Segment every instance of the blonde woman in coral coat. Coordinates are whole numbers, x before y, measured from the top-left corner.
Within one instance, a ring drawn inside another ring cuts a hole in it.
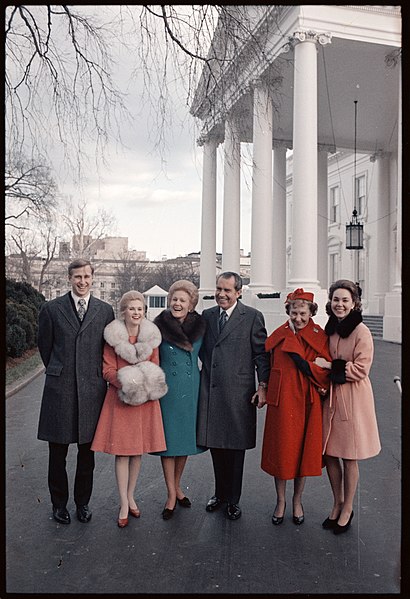
[[[115,472],[120,500],[120,509],[117,523],[120,528],[127,526],[129,514],[137,519],[141,514],[134,498],[134,494],[139,474],[142,454],[166,449],[166,445],[159,399],[167,393],[164,371],[159,366],[159,346],[161,342],[161,335],[157,326],[145,318],[145,303],[143,295],[139,291],[131,290],[123,295],[119,303],[120,316],[104,328],[103,376],[109,385],[92,444],[92,450],[115,455]]]
[[[341,534],[349,529],[353,516],[353,504],[359,477],[358,460],[369,458],[379,454],[381,448],[375,410],[374,399],[369,374],[373,359],[373,341],[371,333],[362,321],[360,296],[355,283],[342,279],[332,284],[329,290],[329,300],[326,306],[326,312],[330,315],[325,330],[329,337],[329,348],[332,362],[326,362],[320,358],[315,359],[317,364],[330,369],[331,388],[329,397],[323,403],[323,451],[325,463],[334,498],[334,503],[330,515],[322,524],[323,528],[333,530],[334,534]]]

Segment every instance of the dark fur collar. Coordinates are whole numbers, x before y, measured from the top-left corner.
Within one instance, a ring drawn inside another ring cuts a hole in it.
[[[169,309],[162,311],[155,319],[154,322],[160,330],[164,340],[175,345],[180,348],[191,352],[193,348],[192,343],[204,335],[205,329],[205,322],[202,316],[195,311],[188,314],[182,325],[172,315]]]
[[[339,322],[336,316],[332,313],[325,327],[325,333],[329,336],[335,333],[339,334],[343,338],[347,338],[353,331],[362,321],[362,316],[360,312],[354,310],[340,322]]]

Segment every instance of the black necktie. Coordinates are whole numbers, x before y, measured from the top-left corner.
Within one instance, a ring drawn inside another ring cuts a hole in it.
[[[222,310],[222,311],[219,318],[219,332],[222,332],[227,320],[227,314],[225,310]]]

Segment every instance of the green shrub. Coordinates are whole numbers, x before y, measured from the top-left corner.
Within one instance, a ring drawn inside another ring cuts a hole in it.
[[[6,327],[6,340],[7,356],[14,358],[20,357],[24,352],[27,348],[26,339],[26,335],[25,331],[22,327],[17,324],[11,324]]]
[[[26,282],[18,282],[8,279],[6,281],[6,324],[7,356],[12,357],[20,357],[26,350],[34,348],[37,344],[38,328],[38,316],[40,308],[45,300],[44,296]]]

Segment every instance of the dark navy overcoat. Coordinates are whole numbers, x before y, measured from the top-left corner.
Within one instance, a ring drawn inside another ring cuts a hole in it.
[[[204,310],[202,314],[207,324],[206,331],[200,353],[202,363],[197,431],[197,445],[213,448],[238,449],[248,449],[256,446],[256,408],[250,403],[256,388],[257,380],[267,382],[270,368],[269,357],[265,350],[266,331],[263,314],[259,311],[238,301],[221,334],[218,333],[219,306]]]
[[[38,439],[58,443],[88,443],[92,441],[106,391],[108,385],[102,376],[102,359],[104,342],[103,333],[105,326],[114,319],[113,308],[107,303],[91,296],[86,314],[82,323],[78,319],[69,293],[45,303],[40,310],[39,321],[38,348],[47,371],[40,412],[38,431]]]

